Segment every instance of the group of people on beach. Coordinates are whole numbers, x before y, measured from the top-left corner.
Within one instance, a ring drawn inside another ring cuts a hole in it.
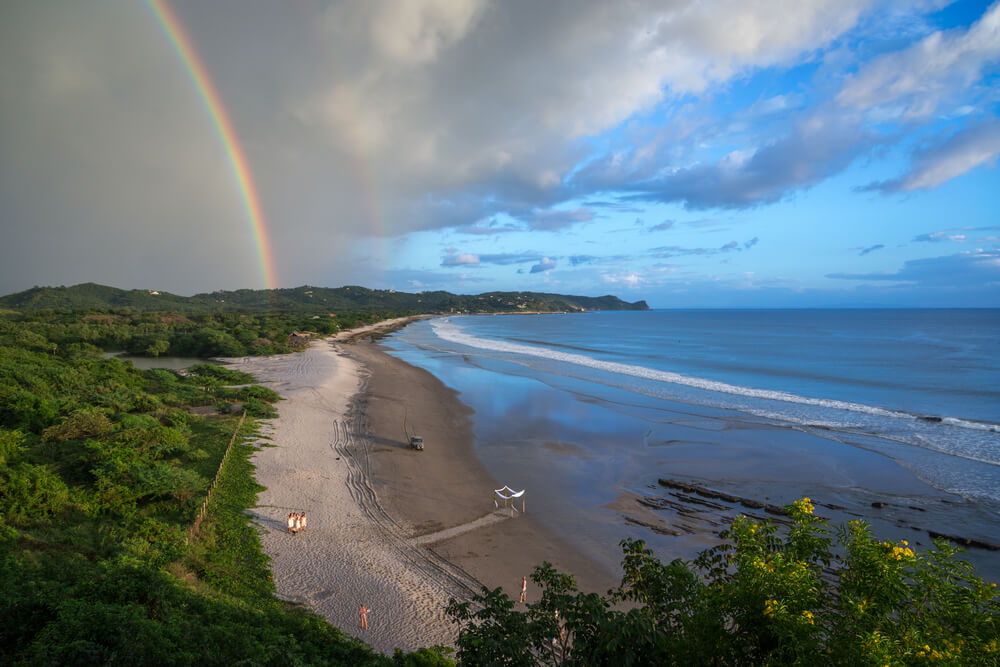
[[[304,511],[300,513],[296,512],[290,513],[287,519],[287,530],[291,535],[305,530],[307,526],[307,516]]]

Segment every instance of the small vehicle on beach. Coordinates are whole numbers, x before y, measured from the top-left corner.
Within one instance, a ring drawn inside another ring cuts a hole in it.
[[[412,449],[420,451],[424,450],[424,445],[423,438],[419,436],[412,436],[410,439],[410,445]]]

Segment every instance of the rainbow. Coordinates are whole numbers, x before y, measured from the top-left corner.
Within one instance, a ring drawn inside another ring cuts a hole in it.
[[[264,285],[269,289],[275,289],[277,285],[274,257],[264,217],[247,159],[238,141],[234,126],[204,64],[199,57],[189,36],[175,13],[165,0],[146,0],[146,4],[182,62],[204,105],[207,110],[226,153],[239,189],[256,248]]]

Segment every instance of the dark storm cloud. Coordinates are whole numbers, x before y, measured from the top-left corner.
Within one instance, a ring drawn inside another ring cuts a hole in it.
[[[898,86],[868,85],[901,70],[882,66],[857,71],[835,111],[802,108],[822,91],[763,97],[743,113],[718,112],[712,100],[733,82],[819,60],[857,26],[867,3],[850,0],[697,3],[690,0],[535,2],[345,0],[297,5],[221,1],[173,3],[214,82],[247,159],[282,285],[371,283],[393,272],[373,245],[421,230],[494,237],[512,231],[582,232],[600,215],[647,214],[639,202],[674,202],[690,208],[747,208],[783,199],[838,172],[873,146],[864,111]],[[0,184],[2,291],[87,280],[188,292],[262,285],[258,243],[218,133],[182,63],[142,3],[48,1],[0,4]],[[992,148],[976,155],[974,138],[993,147],[989,122],[916,157],[911,181],[928,183],[996,158]],[[940,43],[961,57],[934,78],[951,86],[992,58],[994,42],[975,52],[978,29]],[[492,264],[540,267],[553,250],[526,244],[538,253],[444,254],[445,271]],[[735,248],[674,249],[681,254],[735,252]],[[766,116],[767,126],[740,130],[739,125]]]

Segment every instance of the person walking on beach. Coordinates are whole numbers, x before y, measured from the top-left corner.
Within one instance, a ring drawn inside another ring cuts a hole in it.
[[[296,517],[295,513],[290,513],[287,520],[287,531],[289,534],[293,534],[295,530],[295,517]]]
[[[306,512],[303,511],[300,516],[300,530],[305,531],[307,524],[307,517]]]
[[[294,530],[293,532],[297,533],[301,531],[302,527],[302,515],[297,512],[294,516]]]
[[[358,613],[360,618],[361,628],[363,631],[368,629],[367,619],[367,615],[368,611],[364,605],[362,605]]]
[[[526,577],[522,577],[522,583],[520,597],[520,603],[526,603]]]

